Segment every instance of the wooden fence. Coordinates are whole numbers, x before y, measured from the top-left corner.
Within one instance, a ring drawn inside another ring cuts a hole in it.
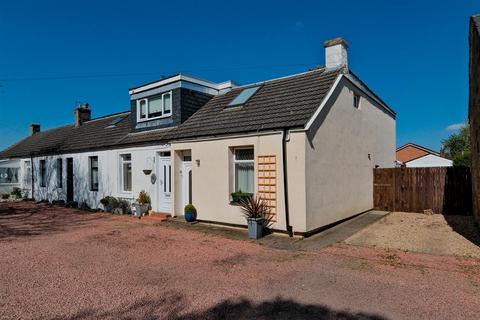
[[[374,169],[374,207],[378,210],[413,212],[422,212],[427,209],[431,209],[436,213],[447,214],[472,215],[472,198],[470,169],[465,167],[442,167],[440,168],[396,168]]]

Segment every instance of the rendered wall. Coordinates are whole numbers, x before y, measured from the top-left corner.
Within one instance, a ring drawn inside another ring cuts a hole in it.
[[[272,154],[277,156],[277,222],[272,225],[274,229],[285,230],[285,215],[282,160],[282,136],[280,132],[264,135],[250,136],[213,140],[177,143],[172,143],[172,152],[178,156],[174,156],[174,212],[178,215],[183,214],[183,205],[181,201],[180,181],[181,177],[181,157],[177,155],[185,150],[191,150],[193,186],[192,193],[192,201],[198,212],[198,219],[240,225],[246,225],[246,220],[242,214],[239,206],[230,204],[230,194],[233,190],[232,178],[233,174],[233,168],[232,149],[236,147],[253,146],[255,155],[255,190],[257,190],[257,155],[262,154]],[[295,231],[303,230],[305,225],[304,194],[303,190],[305,185],[303,178],[304,166],[304,144],[301,136],[290,137],[288,145],[294,155],[289,155],[288,161],[289,169],[289,185],[292,197],[290,201],[290,223]],[[292,143],[298,139],[302,140],[302,144]]]
[[[93,152],[88,152],[72,154],[64,154],[56,156],[40,157],[34,158],[34,197],[38,200],[46,199],[51,200],[66,200],[67,172],[66,158],[73,158],[74,188],[74,200],[80,203],[84,201],[88,203],[91,208],[102,208],[99,200],[106,196],[113,196],[133,201],[141,190],[147,191],[151,197],[153,210],[157,210],[159,201],[158,180],[152,185],[150,175],[145,175],[143,171],[151,162],[146,159],[155,159],[159,151],[169,151],[169,146],[158,146],[154,147],[133,148]],[[125,153],[131,153],[132,159],[132,192],[121,192],[120,180],[119,156]],[[97,155],[99,170],[99,191],[90,191],[89,172],[89,157]],[[39,161],[45,158],[47,166],[46,177],[47,183],[46,187],[40,187]],[[59,157],[63,159],[63,179],[61,188],[57,186],[56,161]],[[154,173],[159,174],[155,172],[156,166],[153,164]]]
[[[384,111],[352,85],[347,80],[343,79],[332,96],[331,103],[327,103],[307,135],[306,147],[306,203],[307,229],[312,230],[327,225],[373,208],[373,168],[377,165],[382,168],[389,167],[394,167],[395,155],[395,119]],[[361,95],[360,109],[353,107],[353,89]]]

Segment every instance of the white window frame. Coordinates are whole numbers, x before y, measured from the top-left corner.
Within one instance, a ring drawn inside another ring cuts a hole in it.
[[[236,164],[239,163],[253,163],[254,170],[253,191],[253,195],[255,195],[255,150],[254,146],[248,146],[244,147],[232,147],[233,155],[233,192],[237,192],[241,190],[236,190]],[[252,149],[253,151],[253,159],[251,160],[237,160],[236,157],[236,150],[241,150],[244,149]],[[242,192],[247,192],[244,190],[242,190]]]
[[[139,99],[137,101],[137,122],[141,122],[170,117],[172,116],[173,102],[173,96],[172,91],[167,91],[169,92],[165,92],[160,95],[156,95],[152,97]],[[157,96],[161,96],[162,111],[162,115],[160,116],[153,117],[149,117],[149,105],[150,99],[155,98],[159,97]],[[141,118],[140,115],[140,105],[141,101],[145,101],[146,105],[146,114],[145,118]],[[170,111],[167,113],[165,113],[165,96],[168,96],[166,95],[170,95]]]
[[[89,187],[91,188],[89,188],[91,192],[95,192],[99,191],[99,183],[100,185],[99,176],[99,157],[97,156],[89,156]],[[92,163],[95,158],[97,163],[95,168],[96,170],[97,185],[96,188],[94,188],[93,183],[93,172],[94,172],[93,168]],[[123,180],[123,176],[122,174],[122,178]],[[123,166],[122,169],[123,171]]]
[[[23,162],[23,171],[22,176],[23,184],[25,189],[31,189],[32,175],[32,169],[31,160],[27,160]]]
[[[120,182],[119,189],[121,193],[126,193],[130,194],[133,190],[133,173],[132,158],[132,154],[130,153],[122,153],[120,154],[119,155],[119,174],[120,178],[119,180]],[[125,186],[124,181],[124,171],[123,173],[125,163],[130,163],[132,170],[132,179],[131,177],[132,183],[131,188],[132,190],[125,190],[124,187]],[[124,160],[124,156],[128,156],[126,155],[130,155],[130,160]]]

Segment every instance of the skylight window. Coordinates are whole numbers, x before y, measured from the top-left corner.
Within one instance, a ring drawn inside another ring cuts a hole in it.
[[[109,124],[111,125],[115,125],[121,122],[125,117],[120,117],[115,119]]]
[[[251,87],[245,89],[232,100],[228,105],[229,107],[242,105],[248,101],[258,90],[261,87]]]
[[[123,121],[126,117],[119,117],[117,118],[116,118],[110,122],[110,124],[105,128],[113,128],[119,123]]]

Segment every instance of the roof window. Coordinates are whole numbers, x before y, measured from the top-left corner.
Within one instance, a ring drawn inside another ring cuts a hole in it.
[[[258,85],[257,87],[253,87],[247,88],[240,92],[228,105],[230,107],[239,106],[244,104],[258,91],[260,87]]]

